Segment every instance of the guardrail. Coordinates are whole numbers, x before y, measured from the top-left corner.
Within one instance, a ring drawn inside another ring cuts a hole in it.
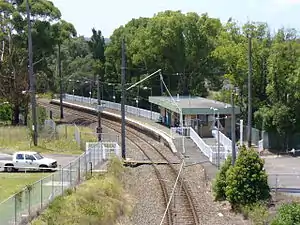
[[[66,190],[76,186],[88,178],[88,174],[92,173],[95,168],[103,163],[115,153],[118,157],[120,147],[115,143],[110,142],[104,143],[102,143],[97,145],[87,144],[88,147],[84,153],[66,166],[60,168],[55,172],[45,177],[31,185],[29,185],[21,191],[1,203],[0,204],[0,224],[5,225],[14,224],[14,225],[27,223],[29,219],[37,214],[51,203],[55,197],[63,195]]]
[[[126,104],[125,109],[126,113],[132,114],[138,116],[153,120],[158,122],[161,120],[161,116],[160,113],[155,112],[139,108],[127,105]],[[64,99],[66,99],[68,101],[82,102],[90,104],[96,104],[98,103],[98,99],[86,97],[74,95],[64,94]],[[121,104],[113,102],[102,100],[101,101],[101,105],[104,105],[104,107],[115,110],[121,111]]]

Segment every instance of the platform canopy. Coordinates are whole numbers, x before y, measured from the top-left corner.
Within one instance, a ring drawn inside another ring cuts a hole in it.
[[[174,96],[173,99],[175,100],[176,104],[174,102],[171,97],[163,96],[150,96],[148,101],[159,106],[167,109],[174,112],[178,113],[182,111],[183,115],[200,115],[198,114],[206,115],[210,115],[214,113],[213,108],[217,109],[215,113],[226,114],[231,114],[232,112],[232,106],[229,104],[222,102],[204,98],[200,97],[184,96]],[[240,114],[240,108],[236,106],[235,107],[235,114]],[[179,106],[180,110],[178,108]]]

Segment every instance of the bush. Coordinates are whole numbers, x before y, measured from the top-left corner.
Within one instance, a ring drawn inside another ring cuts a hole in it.
[[[250,219],[253,225],[264,225],[267,223],[269,216],[269,214],[268,209],[264,203],[255,203],[257,204],[249,205],[242,207],[242,212],[244,216],[245,219]]]
[[[231,166],[232,162],[232,158],[230,155],[225,161],[217,175],[215,180],[214,180],[212,188],[213,188],[213,192],[215,200],[217,201],[221,201],[226,200],[226,185],[227,187],[226,178],[226,173]]]
[[[256,151],[252,149],[247,150],[246,147],[241,147],[240,151],[234,167],[232,167],[227,171],[226,176],[226,181],[227,185],[226,190],[226,198],[230,203],[232,207],[250,205],[256,203],[260,201],[264,201],[269,200],[270,196],[270,189],[268,183],[267,175],[263,168],[265,162],[261,159]]]
[[[12,114],[11,105],[9,104],[2,104],[0,101],[0,121],[7,121],[11,120],[12,116]]]
[[[300,224],[300,204],[295,202],[293,202],[289,204],[285,204],[280,207],[276,216],[272,222],[271,225],[285,225]]]

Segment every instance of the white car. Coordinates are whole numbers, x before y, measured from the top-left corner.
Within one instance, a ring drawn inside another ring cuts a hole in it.
[[[5,158],[8,158],[3,160],[0,159],[0,168],[4,168],[4,171],[9,172],[11,172],[21,170],[47,170],[47,171],[57,167],[57,161],[53,159],[43,157],[40,153],[36,152],[26,151],[20,151],[15,153],[11,156]]]

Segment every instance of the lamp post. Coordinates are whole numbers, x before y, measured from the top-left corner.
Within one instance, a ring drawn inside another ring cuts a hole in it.
[[[146,90],[150,90],[151,94],[150,92],[151,95],[149,96],[151,96],[154,94],[152,93],[153,91],[152,87],[145,87],[142,89]],[[153,111],[152,106],[152,102],[150,102],[150,106],[151,116],[151,121],[152,119],[152,109]]]
[[[97,75],[97,98],[98,102],[97,103],[98,119],[98,125],[97,129],[98,139],[99,143],[102,139],[101,135],[102,133],[101,115],[101,101],[100,88],[100,84],[99,75]]]
[[[220,120],[219,122],[220,118],[220,117],[218,109],[216,108],[211,107],[210,109],[213,110],[214,114],[214,124],[216,120],[217,122],[217,166],[219,170],[220,168]],[[217,118],[215,118],[215,112],[218,111],[217,114]]]
[[[37,119],[36,100],[36,81],[33,68],[33,58],[32,41],[31,28],[30,9],[29,2],[30,1],[26,0],[27,24],[28,22],[28,47],[29,67],[29,73],[30,89],[29,91],[31,95],[32,112],[33,128],[33,138],[34,146],[37,146],[38,137],[37,134]]]

